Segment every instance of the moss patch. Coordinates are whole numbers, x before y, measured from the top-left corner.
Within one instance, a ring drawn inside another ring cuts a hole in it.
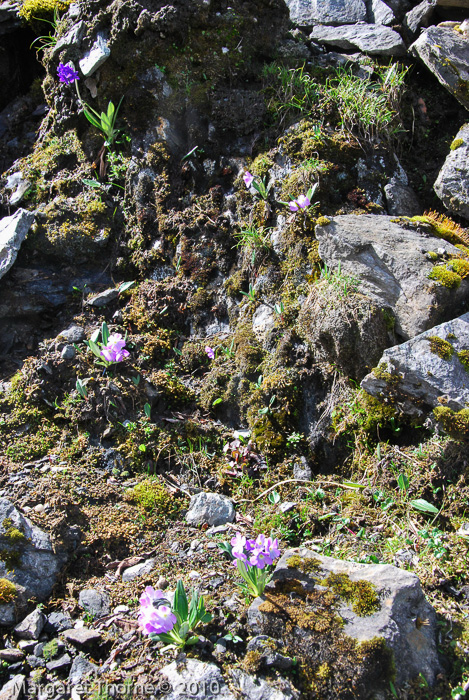
[[[338,596],[351,604],[353,612],[360,616],[367,616],[372,614],[380,609],[379,599],[374,585],[367,580],[352,581],[348,575],[344,574],[335,574],[331,573],[322,583],[332,589]]]
[[[8,580],[4,578],[0,578],[0,604],[4,604],[8,603],[16,597],[17,591],[15,584]]]
[[[450,150],[453,151],[460,147],[464,144],[464,140],[461,138],[455,138],[451,144],[450,146]]]
[[[465,438],[469,437],[469,409],[463,409],[456,413],[446,406],[438,406],[433,411],[433,413],[438,422],[441,423],[445,431],[456,438],[465,437]]]
[[[469,372],[469,350],[463,350],[459,352],[458,351],[457,356],[459,360],[464,367],[467,372]]]
[[[442,285],[448,288],[453,289],[457,288],[461,283],[461,277],[457,273],[447,269],[447,267],[439,265],[434,267],[433,267],[428,276],[429,279],[439,282]]]
[[[443,359],[448,360],[452,357],[454,353],[454,349],[452,345],[447,341],[437,336],[429,336],[425,339],[430,342],[430,351],[438,356]]]

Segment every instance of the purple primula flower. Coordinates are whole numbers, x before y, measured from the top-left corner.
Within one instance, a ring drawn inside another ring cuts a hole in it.
[[[164,593],[160,590],[156,590],[151,586],[146,586],[144,591],[139,600],[140,604],[142,608],[153,606],[154,602],[158,600],[165,599]]]
[[[205,349],[205,351],[208,357],[213,360],[215,357],[215,353],[214,349],[208,346],[206,346]]]
[[[232,554],[235,559],[243,561],[245,563],[249,562],[245,553],[244,550],[246,543],[246,538],[240,534],[242,533],[237,532],[235,536],[231,540],[232,550]],[[234,564],[236,567],[237,563],[235,560]]]
[[[102,347],[100,354],[109,362],[120,362],[131,354],[125,349],[125,339],[123,339],[121,334],[117,333],[109,335],[107,344]]]
[[[66,84],[70,84],[78,80],[79,80],[79,74],[69,65],[64,64],[60,63],[57,69],[57,73],[60,81]]]
[[[247,171],[245,171],[243,178],[247,188],[250,188],[254,180],[254,176],[250,173]]]
[[[169,606],[162,605],[156,609],[149,607],[145,607],[142,609],[138,620],[141,631],[145,634],[158,634],[170,632],[173,628],[177,621],[176,617],[172,612]]]
[[[273,539],[271,537],[267,537],[265,544],[265,551],[272,560],[278,558],[280,555],[279,543],[277,538]]]
[[[295,212],[300,209],[304,209],[308,207],[311,203],[309,198],[304,195],[300,195],[297,199],[289,203],[289,207],[290,211]]]
[[[248,561],[251,565],[261,569],[265,568],[266,565],[270,565],[273,563],[271,558],[269,557],[267,553],[258,549],[252,551],[250,560]]]

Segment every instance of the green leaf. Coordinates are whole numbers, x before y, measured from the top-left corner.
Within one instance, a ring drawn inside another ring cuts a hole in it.
[[[423,499],[415,499],[417,500],[410,501],[410,505],[415,509],[424,512],[438,514],[439,510],[433,505]]]
[[[101,328],[101,332],[103,345],[107,345],[109,337],[109,330],[107,324],[103,321]]]
[[[135,281],[129,281],[127,282],[123,282],[120,286],[118,291],[121,293],[125,291],[131,287],[135,284]]]
[[[144,407],[144,411],[147,418],[150,419],[151,413],[151,407],[149,403],[145,403]]]
[[[401,492],[405,492],[408,490],[409,486],[409,480],[405,474],[401,473],[399,475],[397,480],[398,486]]]
[[[188,635],[189,631],[189,626],[188,622],[183,622],[180,626],[178,632],[179,636],[183,639]]]
[[[101,360],[103,360],[100,349],[96,344],[95,342],[90,339],[88,342],[88,345],[91,350],[95,356],[99,358]]]
[[[99,181],[92,179],[82,179],[83,184],[97,189],[98,188],[102,188],[102,183],[99,182]]]
[[[175,593],[174,600],[173,608],[175,612],[180,615],[181,621],[186,621],[188,617],[188,603],[186,594],[182,580],[178,580]]]
[[[185,645],[192,645],[196,644],[199,640],[199,637],[197,636],[191,636],[185,641]]]
[[[222,398],[218,398],[213,401],[212,406],[215,406],[222,402]]]
[[[363,489],[367,487],[364,485],[349,481],[343,481],[343,485],[348,487],[350,488]]]

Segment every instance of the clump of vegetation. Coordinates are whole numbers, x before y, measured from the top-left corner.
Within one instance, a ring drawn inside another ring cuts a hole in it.
[[[469,437],[469,409],[463,409],[457,412],[452,410],[446,406],[438,406],[432,411],[435,417],[447,433],[457,438],[460,437]]]
[[[352,581],[348,575],[331,573],[324,581],[323,584],[331,588],[338,596],[351,603],[353,612],[360,616],[368,616],[378,611],[381,607],[375,586],[371,582],[364,580]]]
[[[18,12],[20,16],[29,22],[39,17],[40,18],[54,15],[54,11],[63,11],[67,9],[70,4],[71,0],[23,0]]]
[[[57,639],[53,639],[44,645],[43,652],[43,656],[46,661],[50,660],[58,654],[58,650],[59,648]]]
[[[454,353],[454,349],[452,345],[447,341],[437,336],[429,336],[425,339],[430,342],[430,351],[438,356],[443,359],[448,360],[452,357]]]
[[[464,146],[464,140],[461,138],[455,138],[451,144],[450,146],[450,150],[453,151],[462,146],[463,144]]]
[[[145,479],[134,487],[125,493],[125,500],[136,505],[144,514],[156,516],[163,518],[173,518],[177,516],[181,509],[182,501],[177,499],[169,492],[165,486],[152,479]]]
[[[16,597],[17,591],[15,584],[8,580],[4,578],[0,578],[0,604],[5,604],[10,602]]]
[[[468,372],[469,372],[469,350],[463,350],[459,352],[458,351],[457,356],[461,363]]]
[[[438,282],[442,285],[450,289],[455,289],[459,287],[461,283],[461,278],[459,274],[450,270],[444,265],[437,265],[429,272],[428,277],[430,279]]]

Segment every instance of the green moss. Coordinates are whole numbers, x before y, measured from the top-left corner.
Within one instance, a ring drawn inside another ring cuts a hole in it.
[[[255,650],[247,652],[243,660],[243,666],[245,670],[249,673],[256,673],[259,669],[261,665],[262,661],[262,656],[261,652]]]
[[[153,480],[149,479],[145,479],[134,487],[126,492],[124,497],[126,501],[133,503],[143,511],[146,515],[157,515],[163,518],[176,517],[180,511],[182,502],[174,498],[164,486]]]
[[[425,338],[430,342],[430,351],[438,356],[443,359],[448,360],[452,357],[454,353],[454,349],[452,345],[447,341],[437,336],[429,336]]]
[[[326,226],[331,223],[331,220],[325,216],[321,216],[317,218],[316,223],[319,226]]]
[[[353,612],[360,616],[368,616],[378,611],[381,607],[375,586],[371,582],[363,580],[356,581],[352,581],[348,575],[331,573],[322,583],[332,589],[337,595],[351,604]]]
[[[393,332],[395,328],[395,324],[396,320],[394,315],[392,311],[389,309],[384,308],[381,310],[386,326],[386,327],[389,332]]]
[[[464,146],[464,140],[461,138],[455,138],[451,144],[450,146],[450,150],[453,151],[462,146],[463,144]]]
[[[239,296],[241,292],[244,288],[246,284],[246,273],[242,270],[238,270],[229,277],[224,283],[224,288],[227,295],[232,298]]]
[[[469,350],[463,350],[459,352],[458,351],[457,356],[459,360],[464,367],[467,372],[469,372]]]
[[[469,261],[461,258],[453,258],[449,263],[454,272],[458,275],[463,279],[469,277]]]
[[[0,605],[8,603],[15,598],[17,594],[17,590],[15,584],[8,580],[4,578],[0,578]]]
[[[457,438],[469,436],[469,409],[463,409],[456,413],[446,406],[438,406],[433,411],[434,416],[439,423],[441,423],[446,432]]]
[[[436,262],[439,258],[439,254],[433,251],[428,251],[427,254],[428,257],[431,261]]]
[[[461,283],[461,277],[454,272],[447,269],[446,266],[435,266],[428,275],[428,279],[434,280],[438,282],[442,285],[448,288],[453,289],[457,288]]]
[[[309,557],[303,558],[298,555],[292,555],[286,562],[288,568],[294,568],[304,573],[311,573],[319,571],[321,567],[321,563],[319,559]]]
[[[2,524],[4,531],[2,537],[8,540],[8,543],[12,545],[17,544],[20,542],[24,542],[26,539],[25,535],[16,527],[15,527],[11,518],[5,518]]]
[[[252,174],[257,176],[261,178],[265,178],[268,174],[270,170],[275,164],[271,157],[266,154],[259,154],[256,158],[251,165],[249,170]]]
[[[70,4],[71,0],[23,0],[22,4],[18,12],[18,14],[28,22],[30,22],[38,17],[51,17],[56,9],[60,12],[62,12],[66,10]]]

